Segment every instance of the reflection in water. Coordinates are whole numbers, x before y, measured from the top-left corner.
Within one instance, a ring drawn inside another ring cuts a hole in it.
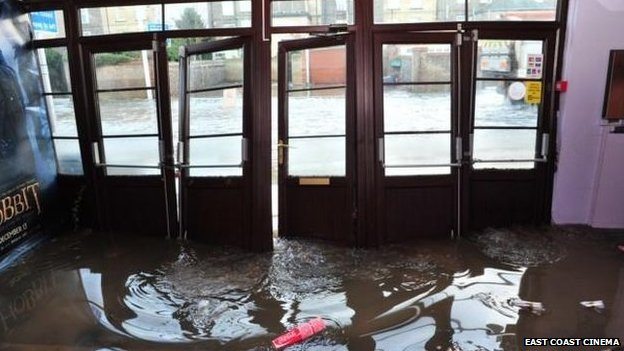
[[[26,349],[34,345],[91,349],[105,347],[113,349],[182,349],[271,350],[270,341],[288,328],[318,316],[327,322],[328,328],[322,333],[288,350],[517,350],[524,337],[624,337],[621,310],[624,288],[624,260],[612,247],[609,236],[576,229],[553,229],[537,230],[515,229],[510,231],[485,231],[460,242],[439,241],[388,247],[378,250],[349,249],[324,243],[299,240],[276,240],[274,253],[254,254],[226,248],[212,248],[198,244],[143,238],[117,238],[85,233],[61,237],[45,244],[4,268],[0,275],[0,345]],[[532,315],[509,304],[511,298],[543,302],[547,311],[543,316]],[[579,301],[601,299],[607,307],[605,313],[579,308]]]

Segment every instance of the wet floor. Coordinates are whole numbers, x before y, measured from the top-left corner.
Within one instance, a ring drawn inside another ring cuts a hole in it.
[[[616,250],[617,242],[624,242],[624,232],[599,232],[581,228],[487,230],[458,241],[429,241],[374,250],[358,250],[302,240],[276,240],[274,253],[255,254],[197,244],[146,238],[123,238],[85,232],[63,236],[46,242],[0,269],[0,350],[167,350],[171,349],[222,350],[271,350],[271,340],[289,328],[317,317],[323,318],[328,326],[322,333],[286,350],[521,350],[523,337],[618,337],[624,342],[624,253]],[[545,312],[520,310],[513,302],[516,298],[543,303]],[[581,307],[580,301],[603,300],[605,309]],[[609,347],[585,348],[598,350]]]

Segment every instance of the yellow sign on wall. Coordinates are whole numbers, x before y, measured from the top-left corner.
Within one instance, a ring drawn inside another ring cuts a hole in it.
[[[542,101],[542,82],[536,81],[532,81],[530,82],[525,82],[526,88],[525,102],[528,104],[540,104]]]

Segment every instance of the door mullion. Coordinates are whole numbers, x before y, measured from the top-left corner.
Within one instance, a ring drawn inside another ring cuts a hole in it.
[[[160,160],[164,183],[168,229],[168,238],[177,238],[179,234],[178,220],[177,201],[175,186],[175,176],[172,122],[169,86],[168,61],[165,40],[155,35],[153,42],[153,52],[155,64],[156,90],[156,95],[158,107],[159,135],[160,141],[159,145],[161,153]]]
[[[189,164],[189,119],[188,106],[189,102],[188,89],[188,70],[189,64],[187,58],[186,51],[182,48],[179,54],[179,123],[179,139],[177,161],[179,166]],[[179,193],[178,204],[178,208],[180,212],[179,227],[179,233],[182,238],[187,239],[187,233],[186,226],[188,214],[186,208],[187,190],[185,184],[189,174],[189,169],[185,167],[178,167],[179,176],[178,189]]]
[[[463,182],[461,178],[463,169],[462,158],[463,148],[461,144],[462,136],[462,124],[463,108],[462,103],[463,99],[462,88],[462,71],[462,54],[464,46],[463,30],[459,24],[456,35],[456,41],[454,47],[454,54],[452,58],[455,69],[453,76],[455,83],[453,87],[454,94],[453,99],[453,103],[455,107],[454,120],[454,126],[455,130],[451,141],[452,145],[451,150],[452,156],[451,161],[460,165],[460,166],[454,169],[456,180],[454,188],[455,199],[454,204],[454,228],[450,231],[451,238],[460,237],[462,232],[461,204],[462,194],[461,190]]]

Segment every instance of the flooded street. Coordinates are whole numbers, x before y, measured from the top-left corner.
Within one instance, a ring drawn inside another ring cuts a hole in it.
[[[389,131],[414,130],[451,130],[450,94],[446,93],[415,94],[398,88],[385,93],[387,116],[384,127]],[[290,119],[288,132],[290,136],[345,134],[345,101],[341,94],[332,91],[316,95],[299,94],[290,98],[289,113],[294,117]],[[234,88],[226,98],[218,94],[195,97],[191,100],[190,127],[191,135],[238,133],[242,132],[242,93]],[[157,133],[156,104],[155,99],[137,98],[126,98],[101,101],[103,135],[117,135]],[[538,106],[512,104],[496,85],[479,87],[477,102],[488,101],[479,105],[475,123],[478,126],[537,127]],[[515,131],[497,130],[476,131],[475,140],[475,157],[492,160],[501,159],[532,159],[535,155],[536,132],[532,130]],[[336,175],[344,173],[345,138],[324,138],[322,146],[293,145],[292,171],[296,174]],[[433,139],[423,139],[399,138],[388,141],[389,152],[388,159],[395,163],[442,164],[452,162],[451,137],[449,133]],[[107,139],[104,144],[107,160],[114,164],[153,166],[159,164],[158,138],[154,136],[131,139]],[[211,137],[211,143],[191,142],[190,161],[195,164],[236,164],[241,162],[240,137]],[[75,135],[74,116],[70,107],[71,99],[55,99],[56,116],[53,124],[57,135]],[[80,154],[77,148],[68,148],[59,153],[59,163],[70,169],[80,169]],[[179,123],[177,98],[172,98],[172,125],[174,145],[177,149]],[[274,95],[272,103],[272,126],[273,130],[272,151],[277,149],[277,99]],[[159,174],[157,170],[147,168],[130,170],[135,174]],[[533,163],[526,164],[496,165],[503,168],[533,168]],[[231,175],[231,169],[222,169],[205,175]],[[277,153],[273,155],[272,172],[277,173]],[[449,168],[442,168],[435,172],[443,174],[450,172]],[[425,154],[413,151],[425,149],[429,151]],[[109,169],[109,173],[116,174],[117,169]],[[122,169],[122,173],[127,175],[128,169]]]
[[[350,249],[320,242],[276,239],[273,253],[256,254],[192,243],[145,238],[123,238],[85,232],[60,237],[44,243],[17,260],[0,264],[0,349],[15,350],[63,349],[94,350],[272,350],[271,340],[293,326],[320,316],[328,325],[324,332],[286,350],[521,350],[523,337],[618,337],[624,342],[624,254],[615,249],[616,243],[624,241],[623,233],[593,231],[568,227],[537,230],[517,229],[501,231],[487,230],[458,241],[430,241],[373,250]],[[512,302],[515,298],[543,303],[544,313],[521,310]],[[605,310],[582,307],[580,301],[603,300]]]

